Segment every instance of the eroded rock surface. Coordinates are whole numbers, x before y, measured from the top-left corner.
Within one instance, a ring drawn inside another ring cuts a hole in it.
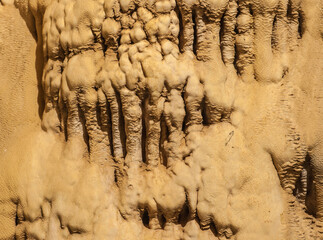
[[[322,59],[322,4],[317,0],[143,0],[31,0],[1,1],[0,11],[16,7],[32,32],[40,52],[42,101],[44,105],[40,129],[19,133],[10,140],[10,149],[2,155],[0,213],[0,239],[263,239],[323,239],[323,129],[321,125],[323,102]]]

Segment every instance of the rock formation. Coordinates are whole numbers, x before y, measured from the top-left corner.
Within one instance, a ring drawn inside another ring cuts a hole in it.
[[[323,81],[322,77],[323,3],[319,0],[17,0],[0,0],[0,34],[0,71],[4,79],[0,91],[1,130],[0,139],[0,239],[201,239],[272,240],[323,239]]]

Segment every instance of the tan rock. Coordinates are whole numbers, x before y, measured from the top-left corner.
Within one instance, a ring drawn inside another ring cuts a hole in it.
[[[225,239],[250,240],[323,239],[323,120],[322,15],[323,4],[318,0],[146,0],[142,1],[132,0],[0,0],[0,73],[2,80],[0,91],[0,239]]]

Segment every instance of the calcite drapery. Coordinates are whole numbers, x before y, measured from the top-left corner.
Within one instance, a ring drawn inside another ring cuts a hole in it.
[[[304,84],[300,69],[307,63],[294,61],[311,48],[306,43],[320,41],[321,28],[313,25],[313,19],[321,18],[310,9],[311,1],[283,0],[270,1],[200,0],[133,1],[129,0],[53,0],[49,1],[19,1],[15,3],[25,18],[30,14],[34,17],[38,44],[42,47],[44,62],[42,82],[45,106],[42,118],[41,138],[55,149],[58,153],[43,157],[50,166],[44,166],[44,172],[59,169],[58,175],[43,176],[43,181],[61,176],[66,181],[34,193],[28,186],[21,189],[28,194],[17,199],[17,220],[15,234],[16,238],[86,238],[139,239],[143,238],[196,239],[214,238],[241,239],[314,239],[321,236],[322,212],[321,128],[318,123],[322,114],[321,85],[318,73],[313,73],[310,87]],[[306,119],[303,105],[312,107],[312,119]],[[35,149],[33,162],[42,156]],[[81,191],[71,190],[76,183]],[[38,174],[34,168],[31,179]],[[129,235],[121,229],[131,229]],[[276,170],[283,190],[279,187]],[[24,13],[26,4],[30,10]]]

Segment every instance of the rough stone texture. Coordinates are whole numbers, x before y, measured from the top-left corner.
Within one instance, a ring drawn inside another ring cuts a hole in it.
[[[182,239],[290,240],[301,239],[323,239],[323,60],[323,2],[318,0],[30,0],[0,0],[0,75],[2,80],[0,88],[0,239]]]

